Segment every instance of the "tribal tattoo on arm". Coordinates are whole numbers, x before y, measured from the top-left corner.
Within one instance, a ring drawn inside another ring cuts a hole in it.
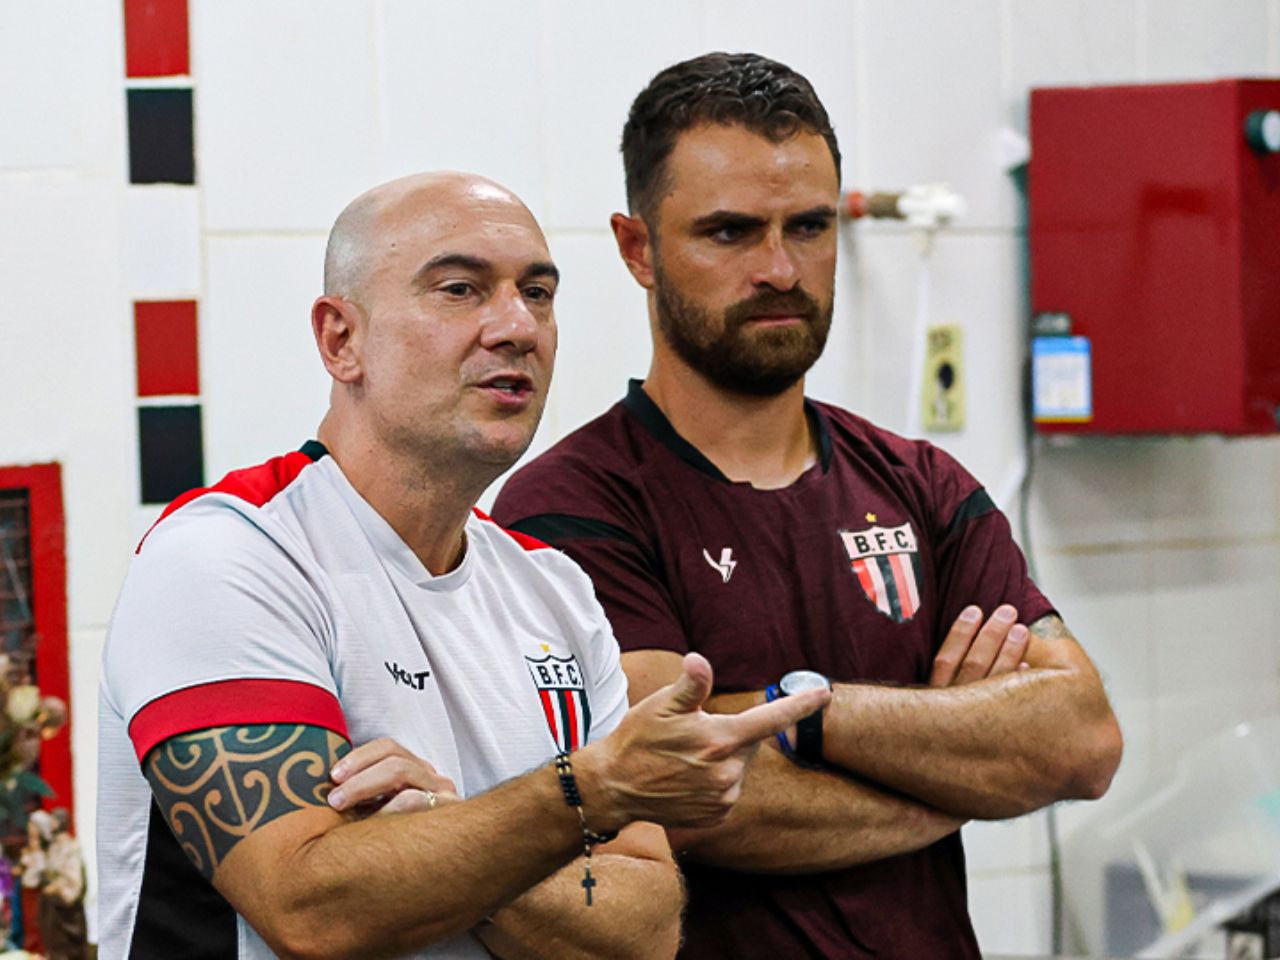
[[[1033,635],[1045,640],[1074,639],[1072,634],[1060,617],[1054,614],[1047,614],[1033,622],[1028,628]]]
[[[142,769],[158,805],[180,846],[205,878],[211,880],[219,864],[239,841],[270,821],[306,807],[327,806],[326,798],[333,786],[328,774],[334,763],[352,749],[346,740],[332,731],[311,725],[259,725],[217,727],[173,737],[156,746],[147,756]]]

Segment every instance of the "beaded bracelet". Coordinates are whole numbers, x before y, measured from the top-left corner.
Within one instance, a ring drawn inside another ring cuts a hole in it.
[[[588,827],[582,805],[581,797],[568,753],[561,753],[556,756],[554,763],[566,804],[576,809],[582,830],[585,857],[584,874],[581,884],[584,889],[587,907],[593,905],[592,889],[597,884],[591,873],[591,860],[594,846],[611,841],[617,836],[617,831],[603,832],[595,832]]]

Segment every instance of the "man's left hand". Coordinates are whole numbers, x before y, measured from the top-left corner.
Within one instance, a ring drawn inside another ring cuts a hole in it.
[[[1023,661],[1028,645],[1029,633],[1027,627],[1017,622],[1017,610],[1008,603],[997,608],[989,620],[982,624],[982,611],[976,606],[966,607],[954,623],[935,657],[929,683],[933,687],[944,687],[969,683],[989,677],[998,676],[1026,666]]]
[[[416,756],[392,739],[380,738],[355,748],[333,767],[330,775],[337,786],[328,796],[329,805],[341,812],[350,811],[363,814],[404,812],[434,808],[461,800],[455,784],[437,771],[430,763]]]

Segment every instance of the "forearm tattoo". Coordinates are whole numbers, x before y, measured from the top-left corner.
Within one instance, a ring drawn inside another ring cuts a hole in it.
[[[239,841],[267,823],[301,808],[326,805],[326,798],[333,785],[328,776],[333,764],[351,748],[338,733],[310,725],[262,725],[212,728],[170,738],[149,752],[143,768],[156,800],[180,846],[207,880],[211,879],[218,866]]]
[[[1049,640],[1066,639],[1074,639],[1071,633],[1062,620],[1057,615],[1049,614],[1040,618],[1031,624],[1029,629],[1032,634],[1040,638]]]

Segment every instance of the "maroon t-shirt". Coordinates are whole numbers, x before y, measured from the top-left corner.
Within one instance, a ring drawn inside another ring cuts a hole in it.
[[[624,400],[513,475],[495,503],[495,520],[563,549],[587,571],[624,651],[651,649],[702,653],[714,667],[717,692],[759,690],[793,669],[813,668],[837,682],[872,681],[917,685],[927,682],[935,653],[961,609],[973,602],[989,613],[1002,602],[1014,603],[1026,624],[1053,610],[1031,580],[1008,525],[979,483],[947,454],[926,442],[901,439],[842,409],[812,401],[806,407],[820,439],[821,461],[785,489],[763,491],[729,479],[677,432],[635,380]],[[689,902],[683,958],[875,957],[908,960],[981,957],[967,912],[963,849],[958,832],[920,851],[833,872],[785,876],[743,873],[686,862]]]

